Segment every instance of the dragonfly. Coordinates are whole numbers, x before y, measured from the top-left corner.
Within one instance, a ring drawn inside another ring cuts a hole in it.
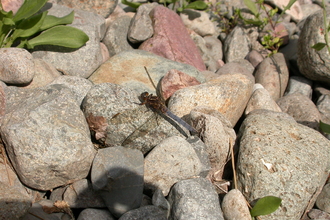
[[[189,131],[194,135],[198,132],[190,125],[182,119],[174,114],[167,108],[163,99],[158,96],[151,94],[147,92],[143,92],[140,96],[140,103],[135,104],[147,106],[145,107],[153,112],[145,121],[145,122],[140,125],[130,134],[124,140],[121,145],[124,146],[129,144],[139,137],[146,135],[149,131],[153,129],[155,125],[159,124],[157,116],[153,113],[156,113],[166,120],[176,128],[181,133],[185,132],[180,126],[180,125]],[[137,117],[133,117],[128,115],[134,115],[132,116],[138,115],[138,112],[142,110],[136,108],[136,109],[125,111],[127,112],[119,113],[115,114],[110,121],[115,124],[127,123],[123,118],[127,118],[130,120],[138,120]],[[156,87],[152,80],[148,71],[146,67],[144,68],[148,76],[150,81],[155,89]],[[185,134],[186,137],[190,135]]]

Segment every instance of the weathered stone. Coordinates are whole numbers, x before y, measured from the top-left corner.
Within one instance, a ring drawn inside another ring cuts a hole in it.
[[[234,219],[241,220],[251,220],[251,217],[250,212],[245,199],[243,195],[240,191],[236,189],[232,189],[225,195],[222,201],[222,205],[221,205],[224,217],[229,220],[236,220]]]

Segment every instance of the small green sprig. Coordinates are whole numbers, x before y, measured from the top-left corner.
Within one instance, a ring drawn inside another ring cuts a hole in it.
[[[59,18],[54,16],[48,15],[48,11],[38,13],[39,10],[46,4],[47,0],[25,0],[24,2],[15,15],[14,15],[12,11],[7,12],[3,10],[0,0],[0,48],[6,48],[14,46],[21,48],[33,49],[35,46],[44,45],[52,45],[70,48],[79,48],[85,44],[90,38],[82,31],[76,28],[64,25],[73,23],[74,16],[74,12],[72,12],[66,16]]]
[[[250,211],[251,217],[254,217],[252,218],[262,215],[268,215],[274,212],[278,209],[281,204],[281,199],[277,197],[273,196],[265,196],[267,197],[260,198],[256,203],[252,209]]]

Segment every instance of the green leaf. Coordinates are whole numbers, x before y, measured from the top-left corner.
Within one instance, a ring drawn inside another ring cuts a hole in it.
[[[131,2],[130,2],[126,0],[122,0],[122,3],[136,9],[137,8],[141,5],[141,3]]]
[[[291,7],[297,0],[290,0],[290,1],[287,6],[284,7],[283,11],[289,10]]]
[[[73,22],[74,18],[74,11],[71,12],[71,13],[61,18],[50,15],[47,15],[41,27],[40,26],[40,31],[42,31],[58,25],[72,24],[71,23]]]
[[[188,9],[204,10],[207,9],[208,6],[205,2],[201,1],[195,1],[191,3],[186,6],[187,10]]]
[[[326,45],[325,43],[319,43],[321,42],[317,43],[316,44],[312,46],[312,48],[318,51],[322,50]]]
[[[19,37],[29,37],[33,35],[38,32],[48,12],[46,11],[41,14],[36,15],[27,19],[25,19],[21,22],[19,24],[14,32],[12,36],[13,40],[17,39]]]
[[[251,0],[243,0],[245,5],[246,5],[251,12],[256,16],[257,16],[258,12],[258,10],[256,6],[256,3]]]
[[[31,49],[39,45],[53,45],[65,47],[70,48],[79,48],[85,44],[89,39],[89,37],[82,31],[76,28],[68,26],[56,26],[45,31],[36,37],[29,40],[28,39],[28,44],[30,45],[29,49]]]
[[[267,197],[260,198],[255,205],[251,210],[250,213],[252,217],[263,215],[267,215],[272,213],[277,210],[280,205],[282,200],[280,198],[272,196],[265,196]]]
[[[15,15],[13,19],[16,22],[30,17],[36,13],[46,4],[47,0],[25,0],[24,2]]]
[[[320,130],[325,133],[330,134],[330,125],[322,122],[321,120],[319,123]]]
[[[3,18],[3,20],[2,20],[4,25],[14,26],[15,24],[16,23],[12,20],[14,19],[8,18]]]

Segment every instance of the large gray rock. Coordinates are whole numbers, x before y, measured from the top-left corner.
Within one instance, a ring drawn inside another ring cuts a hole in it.
[[[2,125],[0,131],[10,159],[21,181],[29,187],[41,190],[48,190],[86,177],[89,171],[95,152],[90,139],[90,132],[83,114],[80,108],[69,89],[62,85],[51,85],[46,87],[30,90],[25,89],[19,90],[13,88],[6,90],[7,102],[6,114],[3,118]]]
[[[171,205],[170,220],[178,219],[183,220],[187,219],[196,220],[224,220],[223,215],[220,206],[218,196],[214,188],[209,180],[202,178],[195,178],[191,179],[183,180],[174,185],[170,192],[168,199]]]
[[[248,201],[250,202],[263,197],[271,195],[282,199],[282,204],[280,208],[273,213],[262,218],[266,220],[281,219],[285,220],[300,219],[306,208],[309,209],[308,205],[314,203],[317,195],[317,191],[324,185],[329,173],[329,156],[330,142],[318,132],[306,126],[298,124],[293,118],[284,113],[280,113],[264,110],[255,110],[249,114],[242,124],[239,134],[239,141],[240,149],[237,161],[238,187]]]

